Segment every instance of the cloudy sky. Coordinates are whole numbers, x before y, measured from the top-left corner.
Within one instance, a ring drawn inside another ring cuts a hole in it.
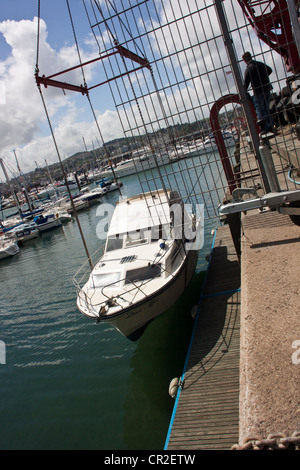
[[[14,0],[9,2],[2,2],[0,25],[0,156],[9,168],[9,177],[16,169],[15,150],[21,169],[25,173],[39,166],[45,166],[45,159],[50,164],[58,161],[57,155],[39,92],[35,82],[34,74],[37,61],[37,24],[38,0]],[[232,92],[234,83],[231,75],[225,73],[229,68],[223,41],[209,43],[219,29],[215,13],[210,18],[204,10],[197,18],[197,26],[193,15],[187,20],[167,26],[174,19],[188,15],[205,3],[201,0],[152,1],[147,4],[152,6],[145,16],[146,20],[142,21],[135,8],[136,20],[131,19],[132,34],[138,34],[150,29],[154,31],[145,41],[146,53],[151,52],[149,60],[183,50],[187,43],[201,44],[198,49],[194,47],[183,53],[176,54],[162,66],[159,75],[161,79],[160,85],[183,80],[183,86],[170,87],[161,94],[161,100],[170,114],[189,103],[207,103],[219,97],[213,95],[217,82],[227,80],[226,89]],[[102,145],[101,137],[105,142],[124,135],[109,88],[97,88],[91,94],[94,110],[101,128],[100,136],[87,98],[77,93],[50,87],[41,87],[62,160],[84,149],[84,142],[88,149]],[[39,73],[47,76],[78,64],[78,57],[66,3],[62,0],[41,1],[41,14],[38,56]],[[85,14],[82,0],[69,0],[71,8],[82,61],[96,58],[99,50]],[[106,78],[96,65],[85,68],[85,77],[89,87]],[[79,85],[83,83],[82,72],[78,69],[62,80]],[[157,97],[154,101],[144,102],[142,112],[157,113],[158,106]],[[233,23],[242,17],[241,12],[227,9],[229,15],[234,16]],[[238,55],[242,54],[242,43],[240,39],[237,43]],[[251,39],[248,35],[244,42],[250,49]],[[199,119],[203,110],[199,108],[194,117]],[[225,71],[209,74],[225,65]],[[129,36],[124,22],[123,34]],[[160,65],[158,61],[155,66],[157,72]],[[121,112],[121,116],[126,122],[126,116]],[[5,179],[0,170],[0,179]],[[101,49],[106,45],[102,42]]]
[[[1,7],[0,42],[0,155],[11,168],[16,168],[14,148],[23,172],[36,168],[35,162],[44,167],[46,158],[49,163],[57,162],[57,157],[43,105],[34,77],[37,51],[37,24],[38,2],[34,0],[15,0],[11,2],[3,2]],[[96,128],[90,124],[94,119],[88,114],[86,97],[69,92],[64,93],[61,89],[43,89],[44,96],[62,159],[84,148],[83,137],[88,148],[98,145]],[[39,63],[40,74],[48,75],[78,64],[78,58],[70,25],[66,26],[66,4],[60,0],[51,0],[51,2],[41,1],[41,8]],[[113,130],[115,118],[103,101],[97,111],[105,115],[105,125],[103,131],[107,139],[114,138],[120,129]],[[82,60],[88,60],[95,57],[95,45],[89,43],[91,36],[87,25],[83,40],[84,48]],[[71,83],[82,84],[81,72],[72,73]],[[81,0],[71,0],[72,6],[80,6],[80,13],[82,14]],[[87,72],[86,79],[91,79],[91,72]],[[76,18],[79,25],[82,18]]]

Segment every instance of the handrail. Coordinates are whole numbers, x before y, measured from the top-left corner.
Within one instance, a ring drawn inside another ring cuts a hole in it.
[[[104,293],[104,289],[108,288],[117,283],[125,281],[125,284],[123,285],[126,285],[126,281],[128,281],[127,285],[128,284],[131,284],[135,287],[127,290],[128,289],[124,289],[124,293],[129,293],[135,288],[135,289],[140,291],[145,297],[146,295],[138,285],[133,281],[125,277],[125,278],[106,285],[107,286],[103,286],[101,290],[101,294],[105,296],[108,300],[112,300],[112,298],[108,296],[108,295]],[[117,297],[113,297],[114,302],[115,300],[115,298],[119,298],[121,296],[119,295],[115,296]],[[151,279],[147,279],[147,281],[150,281],[154,279],[155,278],[149,278]],[[125,301],[129,303],[130,305],[130,302],[125,299],[122,299]],[[122,307],[117,301],[116,303]]]
[[[96,292],[94,288],[90,295],[83,291],[78,281],[74,277],[73,282],[76,287],[78,292],[78,296],[82,298],[82,295],[84,295],[85,302],[87,306],[92,306],[94,311],[96,314],[95,307],[99,307],[99,310],[97,316],[99,320],[105,316],[101,311],[101,307],[103,306],[107,307],[107,301],[112,301],[121,308],[126,308],[116,299],[121,299],[131,305],[139,290],[145,298],[148,295],[143,291],[142,287],[146,285],[150,282],[156,278],[151,278],[140,281],[142,283],[140,287],[137,283],[131,280],[126,276],[123,278],[106,285],[102,287],[101,292],[102,295],[108,299],[92,305],[92,299]],[[122,292],[115,296],[110,296],[104,292],[104,289],[108,288],[116,284],[121,283],[127,281],[129,282],[123,285]],[[161,270],[161,273],[166,273],[170,276],[174,277],[174,274],[166,267],[160,265],[159,262],[163,255],[154,263],[148,259],[143,259],[143,261],[148,261],[150,268],[154,266],[159,266]],[[134,297],[129,301],[122,297],[125,294],[130,294]],[[179,254],[179,249],[175,254],[174,258]],[[126,285],[130,288],[125,289],[124,285]],[[136,294],[131,294],[133,290]],[[77,273],[83,268],[83,265]]]
[[[75,286],[76,288],[78,285],[80,289],[80,284],[78,283],[88,274],[89,276],[91,272],[90,267],[90,259],[92,259],[97,255],[99,257],[97,258],[98,260],[100,256],[99,256],[102,251],[103,254],[104,248],[105,247],[100,247],[89,257],[91,258],[87,260],[83,263],[73,277],[73,283]],[[77,280],[76,280],[79,274],[84,268],[85,270],[85,271],[81,278],[79,282]],[[87,264],[89,267],[89,269],[86,269]]]

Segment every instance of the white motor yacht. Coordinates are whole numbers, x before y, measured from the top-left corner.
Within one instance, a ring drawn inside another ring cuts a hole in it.
[[[186,142],[178,145],[170,151],[170,158],[173,160],[179,158],[185,158],[212,152],[217,151],[218,149],[215,137],[211,132],[203,142],[200,138],[192,143]],[[228,131],[223,131],[222,134],[226,148],[232,147],[237,143],[232,133]]]
[[[115,208],[107,235],[105,251],[91,271],[85,274],[83,266],[73,279],[78,291],[77,302],[78,309],[86,316],[99,322],[107,322],[111,324],[125,336],[132,340],[138,339],[148,324],[156,317],[167,310],[184,292],[194,273],[199,250],[203,241],[203,226],[200,219],[186,213],[184,206],[177,192],[160,190],[119,201]]]
[[[39,236],[39,231],[35,222],[32,221],[27,223],[21,224],[14,228],[8,232],[7,233],[8,236],[13,238],[18,242],[25,242]]]
[[[13,239],[10,240],[3,237],[0,240],[0,259],[3,259],[8,258],[15,255],[20,252],[19,251],[19,247],[16,241]]]

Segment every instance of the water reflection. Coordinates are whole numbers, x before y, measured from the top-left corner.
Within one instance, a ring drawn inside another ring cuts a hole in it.
[[[195,274],[188,289],[173,307],[152,322],[138,342],[130,361],[131,371],[126,389],[126,396],[124,406],[123,439],[129,449],[159,450],[163,448],[174,403],[168,392],[169,384],[173,377],[180,376],[183,368],[194,322],[191,316],[191,308],[198,302],[204,273],[200,272]]]

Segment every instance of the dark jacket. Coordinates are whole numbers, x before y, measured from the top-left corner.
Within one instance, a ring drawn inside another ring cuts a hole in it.
[[[252,59],[247,65],[245,72],[244,79],[244,84],[246,91],[251,83],[252,89],[254,94],[266,93],[273,89],[268,76],[272,73],[272,69],[267,65],[261,62]]]

